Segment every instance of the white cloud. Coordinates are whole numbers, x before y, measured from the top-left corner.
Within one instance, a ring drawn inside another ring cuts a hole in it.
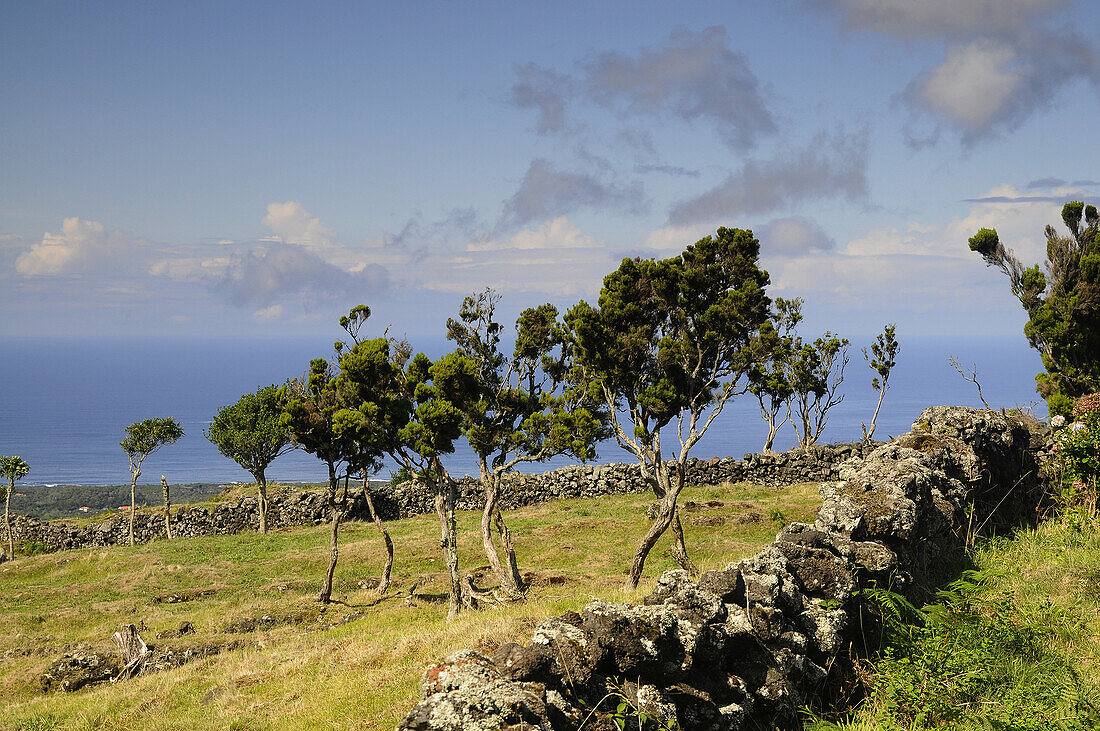
[[[562,216],[530,229],[524,229],[504,239],[479,239],[469,243],[464,251],[451,256],[434,257],[417,263],[418,283],[431,290],[461,293],[468,293],[488,286],[500,292],[535,292],[551,296],[588,296],[598,291],[602,277],[617,264],[616,257],[609,252],[602,241],[584,233],[566,217]]]
[[[267,204],[267,213],[260,222],[270,230],[279,241],[298,245],[311,250],[322,252],[332,247],[335,233],[321,222],[319,218],[310,213],[297,201],[274,202]]]
[[[71,217],[64,219],[60,232],[46,232],[40,241],[17,257],[15,266],[18,273],[27,277],[36,276],[78,275],[102,271],[115,272],[132,269],[135,264],[135,256],[146,242],[142,242],[121,231],[108,231],[101,222]]]
[[[968,33],[1000,33],[1026,29],[1035,17],[1066,7],[1066,0],[833,0],[850,25],[903,38],[952,35]]]
[[[968,44],[951,48],[943,62],[931,70],[924,79],[918,81],[915,92],[921,103],[931,111],[942,115],[972,135],[989,128],[994,121],[1004,116],[1017,99],[1025,83],[1024,75],[1029,72],[1027,64],[1019,59],[1014,49],[1005,44],[985,39],[981,39]]]
[[[284,310],[283,306],[276,304],[256,311],[253,316],[260,321],[270,321],[279,319],[282,317]]]
[[[872,328],[877,321],[909,320],[908,328],[918,327],[922,314],[937,318],[926,331],[962,332],[968,327],[977,333],[990,326],[983,318],[995,318],[1000,325],[1020,314],[1003,275],[998,271],[987,270],[979,256],[968,249],[968,240],[981,227],[995,228],[1006,246],[1015,250],[1024,265],[1041,262],[1045,254],[1044,226],[1059,223],[1061,204],[1027,199],[1012,185],[992,187],[982,198],[994,198],[995,202],[973,201],[965,214],[941,223],[911,221],[895,226],[876,227],[844,243],[833,251],[820,251],[801,256],[777,256],[764,249],[762,259],[772,278],[771,296],[804,296],[813,308],[823,308]]]
[[[601,242],[594,238],[585,234],[564,216],[560,216],[533,229],[524,229],[503,240],[488,238],[471,242],[467,246],[467,251],[496,251],[510,249],[524,250],[594,248],[602,246]]]

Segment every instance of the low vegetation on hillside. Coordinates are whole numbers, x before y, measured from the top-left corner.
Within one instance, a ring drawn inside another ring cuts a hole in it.
[[[625,568],[637,534],[648,526],[652,495],[639,494],[553,502],[509,512],[508,518],[530,588],[526,601],[464,614],[447,623],[447,573],[438,551],[439,525],[434,514],[389,523],[397,554],[391,590],[379,603],[372,588],[385,554],[375,528],[367,523],[347,523],[330,606],[314,602],[326,562],[327,526],[157,542],[143,546],[80,550],[25,558],[0,566],[0,613],[7,629],[0,637],[0,696],[6,703],[0,729],[105,728],[339,728],[391,729],[416,701],[418,681],[425,665],[454,650],[474,646],[488,651],[507,641],[527,642],[534,626],[546,616],[579,609],[596,597],[627,602],[641,599],[655,575],[676,566],[665,541],[657,544],[639,592],[624,592]],[[685,488],[681,505],[684,527],[701,570],[721,568],[772,541],[781,523],[811,519],[820,501],[815,483],[779,488],[742,485]],[[112,654],[111,633],[132,622],[154,649],[206,649],[218,653],[167,671],[69,693],[41,691],[39,676],[61,653],[83,646]],[[483,587],[494,583],[480,547],[479,511],[458,512],[459,555]]]

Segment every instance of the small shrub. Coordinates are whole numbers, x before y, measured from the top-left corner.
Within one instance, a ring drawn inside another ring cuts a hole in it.
[[[43,554],[47,552],[47,547],[42,541],[34,540],[23,542],[22,549],[23,555],[30,556]]]
[[[1056,500],[1064,515],[1073,519],[1086,519],[1094,522],[1097,518],[1098,488],[1100,484],[1100,393],[1094,393],[1079,398],[1072,408],[1073,421],[1069,422],[1063,417],[1057,415],[1050,420],[1054,431],[1051,462],[1049,466]]]
[[[396,470],[390,472],[390,484],[396,486],[412,480],[412,476],[407,466],[401,466]]]

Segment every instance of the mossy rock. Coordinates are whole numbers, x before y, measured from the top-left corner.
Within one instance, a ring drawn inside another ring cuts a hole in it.
[[[949,444],[943,435],[927,433],[911,433],[900,438],[897,442],[899,446],[926,453],[939,449],[948,448]]]

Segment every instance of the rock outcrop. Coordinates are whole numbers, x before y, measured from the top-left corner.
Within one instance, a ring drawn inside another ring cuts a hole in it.
[[[408,714],[398,730],[435,731],[518,729],[612,729],[623,699],[629,715],[646,714],[646,729],[732,730],[773,726],[800,727],[795,711],[804,704],[815,704],[851,669],[850,660],[863,652],[859,589],[873,584],[919,599],[957,566],[969,530],[995,512],[1007,523],[1032,514],[1041,492],[1031,432],[1024,421],[995,412],[949,407],[925,409],[909,434],[839,466],[837,479],[821,485],[822,504],[814,524],[790,524],[759,554],[692,580],[682,571],[667,572],[641,606],[594,601],[581,612],[550,618],[539,624],[527,646],[505,644],[491,657],[465,650],[426,671],[421,687],[422,702]]]

